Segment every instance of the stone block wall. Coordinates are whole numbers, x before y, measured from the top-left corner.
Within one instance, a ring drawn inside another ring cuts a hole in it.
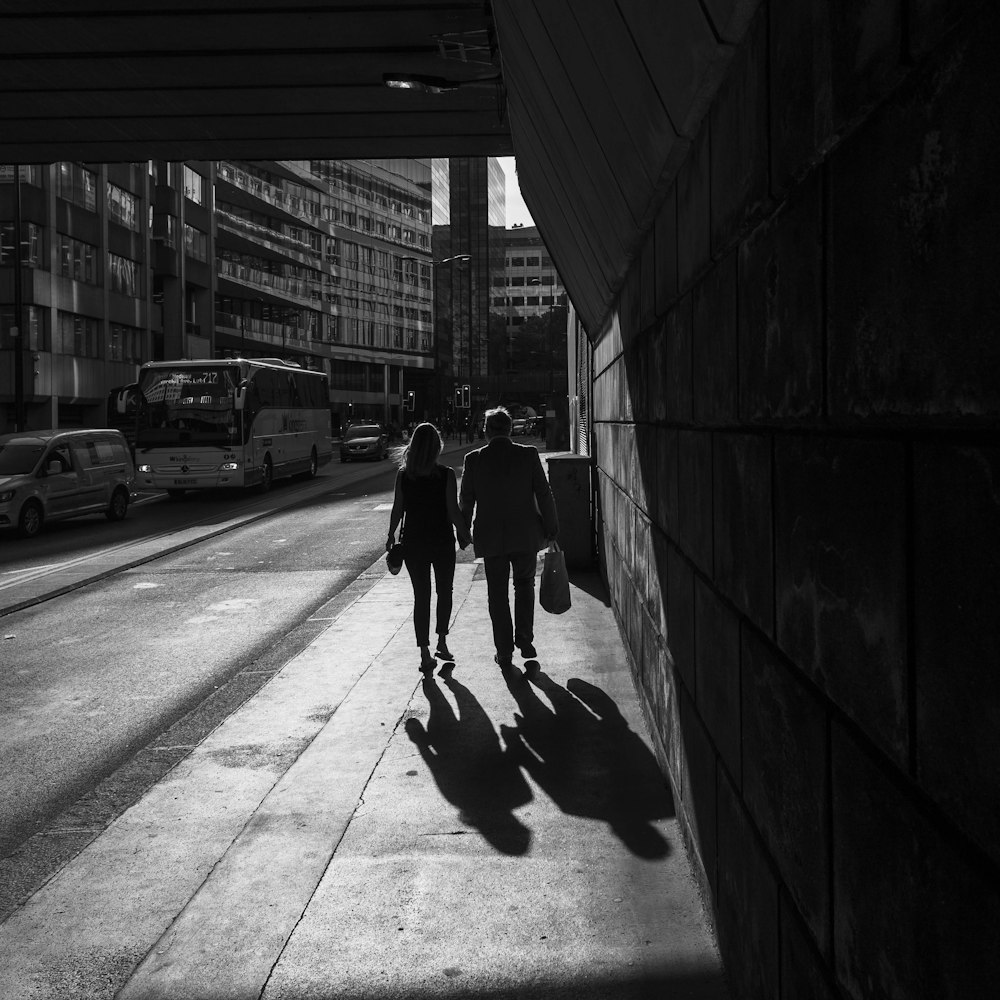
[[[976,998],[992,995],[1000,975],[1000,191],[994,176],[1000,148],[1000,17],[992,4],[938,0],[773,0],[762,4],[633,264],[614,311],[593,347],[593,449],[600,509],[602,561],[637,681],[708,894],[735,998]]]

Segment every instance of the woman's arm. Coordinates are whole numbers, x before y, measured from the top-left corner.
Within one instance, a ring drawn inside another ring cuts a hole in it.
[[[464,549],[471,541],[471,535],[466,518],[459,505],[457,495],[457,481],[454,469],[447,467],[447,473],[446,500],[448,515],[456,530],[459,546]]]
[[[394,500],[390,516],[389,528],[386,546],[387,552],[395,542],[395,536],[397,528],[403,517],[404,509],[404,502],[402,484],[403,469],[397,471],[395,482]]]

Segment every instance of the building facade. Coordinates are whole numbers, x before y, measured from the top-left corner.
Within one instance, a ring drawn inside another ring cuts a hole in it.
[[[280,356],[329,373],[334,427],[355,419],[406,423],[405,400],[429,396],[434,364],[431,244],[431,177],[429,160],[86,164],[68,163],[7,169],[0,178],[0,432],[25,427],[101,425],[107,421],[106,402],[110,389],[134,380],[137,367],[144,361],[184,357]]]
[[[109,388],[134,380],[137,365],[156,355],[152,331],[163,329],[152,300],[150,246],[151,174],[146,164],[109,164],[60,163],[6,168],[0,176],[0,430],[13,431],[17,421],[30,428],[98,425],[104,422],[104,402]]]
[[[561,400],[567,396],[567,294],[552,259],[535,226],[515,226],[505,231],[505,272],[493,285],[492,308],[503,315],[505,335],[506,400],[512,404],[548,408],[557,396]]]

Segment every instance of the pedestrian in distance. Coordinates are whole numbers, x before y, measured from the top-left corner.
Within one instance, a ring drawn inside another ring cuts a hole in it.
[[[516,443],[511,439],[512,419],[507,409],[501,406],[487,411],[485,419],[486,445],[465,455],[459,505],[467,523],[471,524],[474,554],[483,559],[497,663],[504,669],[511,667],[515,645],[527,660],[537,656],[534,644],[535,575],[538,551],[558,538],[558,519],[554,499],[536,447]],[[513,576],[514,614],[512,623],[509,596],[509,580]]]
[[[425,422],[415,427],[405,450],[396,476],[394,497],[386,545],[387,553],[395,543],[396,532],[402,522],[401,538],[405,554],[405,563],[414,593],[413,619],[417,645],[420,650],[420,670],[433,670],[437,658],[452,662],[453,657],[447,645],[453,598],[453,585],[456,563],[455,540],[464,549],[472,539],[458,505],[456,476],[453,469],[438,462],[442,449],[442,441],[436,426]],[[437,643],[434,655],[430,651],[431,570],[435,582]]]

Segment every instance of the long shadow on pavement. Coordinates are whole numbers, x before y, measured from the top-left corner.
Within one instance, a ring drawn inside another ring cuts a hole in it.
[[[426,729],[416,718],[406,720],[405,730],[431,772],[442,795],[459,810],[463,822],[477,829],[490,844],[505,855],[525,855],[530,848],[531,832],[514,814],[514,810],[532,800],[532,792],[511,752],[502,747],[491,720],[468,688],[449,676],[444,682],[454,695],[458,706],[458,715],[432,676],[426,676],[421,685],[430,707]]]
[[[625,720],[614,700],[598,687],[581,679],[570,679],[563,688],[531,662],[527,674],[507,673],[507,684],[520,709],[515,726],[500,726],[501,734],[516,761],[565,814],[605,821],[631,852],[644,859],[661,859],[670,853],[669,843],[652,823],[656,820],[675,816],[673,799],[651,751]],[[548,703],[537,695],[544,692]]]

